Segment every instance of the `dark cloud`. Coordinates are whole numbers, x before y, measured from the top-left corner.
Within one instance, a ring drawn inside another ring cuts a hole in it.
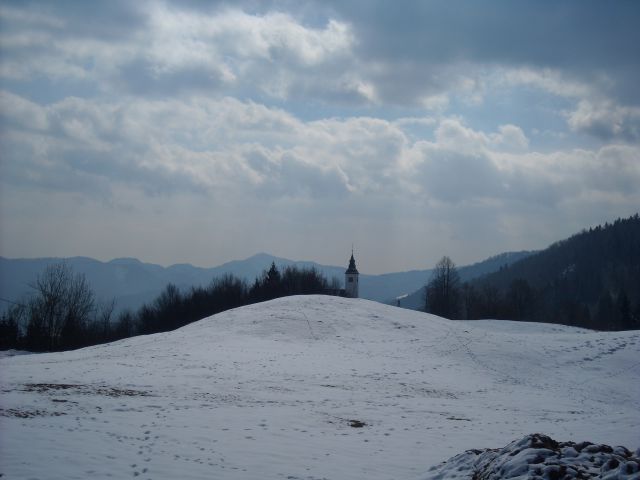
[[[59,39],[72,38],[98,39],[113,42],[121,42],[127,40],[138,31],[146,26],[148,18],[144,10],[144,2],[132,2],[125,0],[118,0],[87,2],[80,0],[58,0],[54,2],[43,0],[9,0],[3,3],[5,7],[20,13],[19,17],[20,21],[17,25],[22,26],[23,22],[38,27],[39,31],[55,33]],[[2,28],[11,31],[16,24],[13,20],[14,15],[10,14],[7,21],[2,21]]]
[[[606,69],[637,65],[636,48],[640,41],[640,33],[637,24],[640,14],[640,4],[632,1],[624,1],[613,4],[594,1],[497,1],[486,3],[469,0],[452,3],[444,0],[427,2],[413,1],[388,2],[387,1],[340,2],[334,5],[335,10],[343,14],[354,25],[360,39],[360,49],[365,58],[381,58],[396,62],[413,61],[439,64],[461,61],[512,63],[556,67],[582,66],[588,69]]]
[[[592,1],[510,1],[478,2],[470,0],[458,2],[439,1],[419,2],[410,1],[390,2],[381,1],[335,2],[332,9],[352,24],[358,40],[357,55],[363,62],[378,62],[387,66],[378,79],[381,89],[393,98],[392,84],[401,85],[400,100],[432,90],[442,89],[450,79],[446,71],[452,65],[470,63],[481,65],[525,66],[558,69],[568,76],[596,84],[604,75],[613,80],[615,85],[609,85],[608,93],[622,101],[640,102],[640,94],[635,85],[640,74],[637,47],[640,43],[640,3],[631,1],[611,3]]]

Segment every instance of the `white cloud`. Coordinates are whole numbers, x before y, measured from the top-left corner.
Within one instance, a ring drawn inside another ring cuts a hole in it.
[[[433,127],[437,122],[436,118],[430,117],[402,117],[392,122],[401,128],[409,126],[416,126]]]
[[[593,94],[593,88],[589,84],[577,81],[567,78],[560,70],[547,68],[536,69],[529,67],[522,67],[520,68],[511,68],[503,69],[498,75],[502,79],[501,83],[512,86],[525,86],[537,88],[559,96],[573,98],[581,98]]]
[[[230,10],[212,15],[179,11],[162,7],[150,10],[150,27],[147,33],[150,43],[147,52],[158,74],[195,66],[211,69],[223,68],[230,81],[238,79],[239,75],[252,69],[250,63],[255,61],[280,62],[307,67],[317,66],[349,52],[354,40],[348,25],[330,19],[325,27],[320,29],[305,27],[294,20],[290,15],[282,13],[269,13],[263,16],[247,14],[239,10]]]
[[[425,96],[419,99],[419,104],[428,110],[435,111],[444,111],[449,105],[449,98],[447,94],[438,94],[436,95],[431,95]]]
[[[3,167],[27,182],[40,178],[43,167],[54,178],[67,175],[62,188],[72,188],[73,181],[86,182],[87,176],[106,187],[113,184],[138,185],[150,193],[236,191],[276,198],[280,196],[318,198],[355,195],[389,198],[403,197],[410,202],[432,197],[449,203],[482,198],[501,202],[520,197],[529,201],[555,202],[579,190],[631,192],[629,185],[638,178],[637,146],[614,145],[595,150],[568,150],[543,154],[528,151],[528,139],[518,125],[501,125],[495,133],[473,130],[458,118],[432,119],[401,119],[395,122],[366,117],[328,119],[305,122],[284,111],[251,102],[241,102],[232,98],[214,99],[195,97],[188,100],[159,100],[129,99],[115,104],[72,98],[47,106],[40,106],[7,92],[0,97],[3,114]],[[404,131],[417,125],[433,130],[433,141],[416,139]]]
[[[43,29],[28,16],[4,9],[4,16],[15,20],[21,26],[1,33],[4,57],[0,69],[0,77],[20,81],[42,76],[58,81],[69,80],[90,82],[104,92],[119,92],[124,87],[139,94],[197,89],[203,90],[240,89],[259,91],[276,98],[286,98],[298,91],[341,92],[346,95],[354,94],[367,102],[375,100],[375,86],[350,72],[345,78],[345,61],[351,58],[355,38],[348,23],[330,19],[320,28],[305,26],[287,13],[249,14],[235,8],[207,14],[181,10],[158,3],[149,3],[146,21],[124,39],[89,37],[74,34],[73,28],[60,35],[65,25],[64,18],[49,14],[52,24]]]
[[[584,99],[579,102],[575,111],[568,113],[568,125],[575,131],[584,131],[604,139],[619,138],[623,138],[629,140],[640,140],[640,107],[626,107],[616,104],[610,100],[593,101]]]
[[[473,154],[482,152],[490,141],[489,137],[482,132],[476,131],[466,126],[458,119],[449,118],[442,121],[435,131],[435,137],[438,145],[460,153]]]
[[[2,94],[0,106],[3,114],[0,144],[3,154],[0,166],[4,191],[21,191],[20,198],[48,198],[69,205],[69,192],[75,192],[75,201],[100,203],[91,215],[115,216],[109,210],[126,208],[128,221],[155,222],[164,215],[161,210],[174,199],[203,216],[213,207],[216,220],[231,232],[259,237],[270,221],[294,230],[291,223],[306,222],[311,215],[318,224],[308,231],[320,236],[323,229],[360,227],[383,238],[390,225],[398,232],[422,232],[427,226],[464,237],[474,231],[485,240],[488,254],[501,247],[491,239],[499,228],[504,236],[523,234],[518,239],[530,242],[541,236],[516,229],[509,234],[507,225],[517,225],[519,216],[589,220],[614,211],[629,211],[639,204],[640,148],[630,145],[613,145],[596,149],[571,149],[545,153],[531,151],[521,127],[509,123],[487,132],[471,128],[459,118],[402,118],[394,122],[370,117],[334,118],[305,122],[286,111],[232,98],[193,97],[186,99],[154,100],[132,97],[116,102],[70,98],[44,107],[13,94]],[[266,210],[270,213],[259,224],[242,219]],[[450,243],[468,244],[448,237],[437,240],[443,249]],[[421,138],[406,132],[416,128],[425,133]],[[53,203],[47,211],[57,216]],[[150,225],[135,231],[156,228]]]
[[[607,75],[602,74],[590,82],[577,80],[570,78],[560,70],[523,68],[505,70],[497,76],[502,79],[497,82],[510,86],[523,86],[532,87],[569,100],[575,105],[563,114],[571,131],[586,133],[602,140],[621,139],[627,141],[637,141],[640,137],[640,107],[621,104],[612,97],[615,92],[613,80]]]
[[[44,130],[48,128],[48,123],[44,109],[38,105],[24,98],[7,91],[0,91],[0,118],[9,123],[24,129]]]
[[[495,147],[509,150],[524,151],[529,147],[529,140],[520,127],[509,124],[499,126],[498,133],[492,134],[490,136],[491,142]]]

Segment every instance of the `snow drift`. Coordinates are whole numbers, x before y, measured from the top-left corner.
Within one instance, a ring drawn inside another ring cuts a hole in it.
[[[640,331],[604,333],[553,325],[492,321],[458,322],[367,301],[318,296],[289,297],[225,312],[169,333],[144,336],[70,352],[0,358],[0,473],[9,478],[223,478],[227,479],[300,478],[357,479],[420,478],[432,466],[464,450],[500,446],[537,430],[562,440],[637,447],[640,428]]]

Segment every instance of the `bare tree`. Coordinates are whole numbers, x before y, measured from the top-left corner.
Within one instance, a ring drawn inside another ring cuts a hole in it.
[[[81,343],[81,338],[91,317],[94,307],[94,295],[83,275],[74,273],[65,262],[48,266],[32,286],[37,294],[29,301],[29,323],[27,329],[30,340],[35,343],[32,348],[52,350],[63,348],[73,348]]]
[[[114,339],[128,338],[134,335],[135,331],[135,318],[130,310],[126,310],[121,312],[118,316],[116,323],[113,329],[113,333]]]
[[[112,300],[105,302],[100,302],[95,309],[95,318],[94,322],[95,326],[95,333],[99,341],[110,341],[111,339],[113,328],[111,324],[116,303],[114,298]]]
[[[455,264],[449,257],[444,256],[436,265],[431,278],[426,287],[426,301],[425,310],[431,313],[448,318],[456,318],[458,311],[459,285],[460,281]]]

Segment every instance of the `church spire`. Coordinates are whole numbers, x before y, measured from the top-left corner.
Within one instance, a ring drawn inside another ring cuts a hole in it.
[[[359,273],[356,267],[353,251],[352,249],[352,253],[350,259],[348,268],[345,273],[348,274],[357,274]]]
[[[359,294],[359,273],[356,267],[354,255],[352,245],[352,251],[347,270],[345,272],[345,296],[352,298],[358,298]]]

